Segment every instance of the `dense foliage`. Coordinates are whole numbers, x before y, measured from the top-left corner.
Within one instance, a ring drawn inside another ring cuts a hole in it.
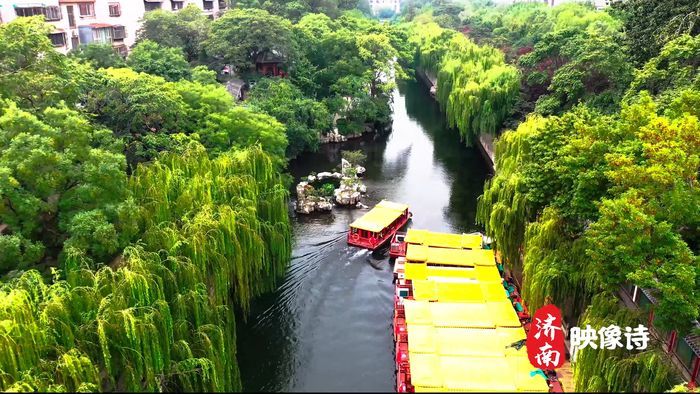
[[[700,34],[700,3],[694,0],[669,0],[665,1],[645,0],[629,0],[622,2],[614,2],[611,11],[623,21],[625,30],[625,40],[630,49],[629,53],[630,58],[641,64],[656,55],[666,43],[684,34],[693,35]]]
[[[195,7],[189,7],[185,17],[176,17],[168,12],[148,13],[140,34],[140,41],[128,59],[132,68],[175,81],[182,78],[198,80],[200,74],[183,69],[180,54],[167,52],[179,48],[187,54],[191,64],[205,64],[217,71],[231,66],[236,76],[255,86],[248,94],[249,99],[246,104],[274,117],[285,126],[288,141],[287,158],[293,158],[305,150],[315,150],[321,136],[336,128],[343,134],[360,134],[368,129],[382,130],[390,121],[390,103],[394,77],[402,78],[406,76],[401,66],[408,63],[406,34],[393,26],[384,25],[366,18],[358,11],[340,11],[355,8],[357,1],[304,2],[291,1],[280,4],[242,2],[215,21],[203,20]],[[258,60],[271,58],[279,61],[279,67],[286,75],[283,80],[267,81],[255,72]],[[299,12],[291,18],[287,6]],[[329,11],[327,5],[339,12]],[[190,43],[198,43],[194,49]]]
[[[532,111],[542,114],[560,114],[581,102],[605,112],[611,112],[619,109],[618,104],[631,79],[632,69],[623,44],[625,36],[622,31],[622,23],[605,12],[599,12],[583,4],[570,3],[551,8],[542,4],[520,4],[505,8],[499,7],[475,7],[465,11],[465,32],[478,42],[493,45],[503,50],[509,60],[518,66],[522,74],[520,98],[510,124],[523,118]]]
[[[276,279],[283,273],[290,254],[290,231],[287,212],[287,192],[282,173],[287,145],[284,126],[268,115],[238,105],[205,67],[190,68],[179,48],[142,40],[133,50],[126,64],[145,72],[113,67],[125,65],[95,46],[69,57],[56,53],[47,36],[50,30],[40,18],[22,18],[0,26],[0,79],[0,276],[0,324],[0,390],[19,391],[229,391],[242,389],[236,359],[235,314],[245,313],[252,298],[273,288]]]
[[[650,290],[658,302],[654,305],[654,326],[665,332],[688,333],[700,312],[700,222],[698,176],[700,165],[700,121],[697,107],[700,72],[698,45],[700,37],[683,35],[669,41],[636,71],[626,64],[630,52],[619,44],[633,38],[619,28],[620,22],[609,15],[572,5],[549,8],[532,5],[520,5],[502,9],[477,10],[466,19],[472,35],[505,49],[523,72],[523,92],[533,93],[531,81],[547,84],[528,100],[536,100],[535,112],[511,131],[505,132],[496,143],[496,175],[487,183],[479,203],[478,217],[506,262],[523,273],[524,298],[533,309],[551,300],[563,309],[569,324],[602,326],[611,323],[640,322],[638,317],[618,308],[614,293],[629,282]],[[583,350],[574,366],[578,391],[628,391],[668,389],[677,382],[658,343],[645,352]]]
[[[285,175],[280,174],[288,158],[316,148],[321,134],[330,131],[336,118],[360,127],[389,122],[393,75],[403,76],[402,68],[393,62],[405,53],[405,37],[391,26],[382,26],[358,13],[340,14],[359,5],[357,1],[289,2],[283,4],[241,4],[213,22],[193,5],[178,12],[154,11],[146,14],[137,42],[124,60],[107,46],[89,45],[66,57],[55,51],[47,36],[51,28],[39,18],[22,18],[0,26],[0,303],[0,344],[0,391],[229,391],[242,389],[236,356],[236,315],[247,313],[251,299],[274,288],[275,281],[284,271],[291,251]],[[289,78],[260,79],[244,105],[239,105],[217,80],[217,71],[231,63],[238,72],[252,71],[259,55],[273,51],[283,62]],[[327,26],[321,35],[314,30],[319,19]]]
[[[423,18],[417,18],[411,23],[412,39],[416,47],[416,64],[425,71],[437,75],[437,99],[446,114],[449,126],[457,128],[467,145],[471,145],[481,133],[494,133],[500,129],[502,121],[507,117],[517,97],[520,75],[515,68],[506,64],[503,54],[495,48],[488,46],[478,46],[463,35],[453,31],[444,29],[435,23]]]

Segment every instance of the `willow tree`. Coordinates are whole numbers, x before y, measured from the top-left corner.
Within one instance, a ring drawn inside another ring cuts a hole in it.
[[[28,271],[0,287],[0,320],[5,328],[0,336],[0,390],[64,391],[232,391],[242,389],[236,355],[235,312],[239,309],[246,311],[251,298],[273,288],[275,281],[283,272],[290,255],[290,232],[287,213],[287,192],[269,156],[256,146],[223,154],[211,160],[201,145],[193,144],[181,155],[170,154],[151,164],[140,166],[130,181],[130,189],[140,203],[135,209],[143,235],[139,245],[126,247],[118,261],[94,271],[95,264],[85,250],[69,245],[65,247],[63,271],[58,271],[50,284],[36,271]]]
[[[662,344],[653,339],[646,350],[640,351],[631,351],[624,348],[612,349],[597,349],[585,348],[578,351],[576,359],[572,364],[576,391],[585,392],[661,392],[669,389],[679,382],[679,378],[671,361],[661,348]],[[581,326],[589,325],[596,328],[614,325],[622,327],[636,327],[642,319],[638,314],[626,308],[620,306],[613,294],[602,293],[594,297],[591,305],[582,316]]]
[[[588,323],[595,327],[632,322],[629,312],[618,310],[614,294],[624,285],[631,283],[654,292],[657,302],[653,304],[655,328],[685,335],[700,312],[698,280],[700,273],[697,256],[700,193],[697,188],[700,163],[700,121],[689,112],[667,111],[662,115],[649,93],[638,94],[634,104],[624,105],[616,115],[604,116],[582,106],[561,116],[530,118],[514,131],[506,132],[496,144],[497,175],[485,185],[484,194],[479,200],[478,217],[508,263],[517,268],[522,260],[524,298],[530,308],[538,308],[549,298],[562,309],[568,322],[580,326]],[[575,367],[578,391],[657,391],[671,388],[673,381],[658,347],[646,352],[633,354],[620,351],[590,351],[581,353]],[[679,108],[691,108],[696,96],[680,95],[671,101]]]
[[[483,195],[479,197],[477,208],[477,221],[484,226],[487,234],[496,240],[496,248],[510,266],[521,266],[521,255],[527,223],[534,217],[534,212],[528,201],[527,191],[524,181],[524,177],[520,172],[522,166],[526,163],[530,148],[528,142],[528,138],[538,133],[546,126],[546,121],[540,117],[531,117],[514,131],[505,132],[497,141],[495,146],[496,156],[496,167],[498,171],[494,177],[485,183]]]
[[[480,133],[495,133],[500,127],[502,122],[508,115],[518,96],[520,79],[517,69],[506,64],[504,56],[499,50],[489,46],[478,46],[464,36],[446,31],[432,22],[426,24],[415,21],[413,28],[413,41],[417,47],[417,64],[423,68],[437,73],[437,99],[446,115],[449,126],[458,129],[462,139],[471,146]]]

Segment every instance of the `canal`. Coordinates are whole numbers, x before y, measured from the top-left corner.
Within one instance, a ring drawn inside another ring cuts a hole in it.
[[[392,269],[387,256],[383,258],[346,244],[346,232],[350,223],[367,211],[336,208],[332,213],[293,216],[294,247],[292,259],[285,277],[277,291],[259,299],[254,303],[247,321],[240,321],[238,328],[238,357],[245,391],[395,391],[392,330],[393,296]],[[340,151],[360,149],[367,155],[365,182],[369,191],[364,203],[370,207],[383,199],[407,203],[414,215],[410,227],[451,232],[470,232],[479,230],[475,223],[476,201],[489,174],[487,165],[477,148],[465,148],[454,131],[448,130],[437,105],[418,81],[403,84],[394,96],[394,119],[392,132],[384,137],[322,146],[318,152],[305,155],[289,164],[295,181],[311,172],[332,171],[340,162]]]

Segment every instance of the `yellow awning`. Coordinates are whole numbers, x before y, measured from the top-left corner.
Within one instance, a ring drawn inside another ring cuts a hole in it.
[[[496,328],[495,322],[488,312],[484,303],[457,303],[435,302],[408,300],[404,300],[406,321],[409,326],[409,331],[411,325],[416,324],[430,325],[438,327],[486,328]]]
[[[504,297],[502,301],[489,302],[487,307],[493,317],[495,325],[499,327],[521,327],[521,324],[517,314],[514,309],[512,303]]]
[[[387,200],[382,200],[375,206],[402,212],[406,211],[409,207],[408,205],[401,203],[392,202]]]
[[[452,390],[457,391],[488,392],[510,392],[515,391],[514,379],[508,377],[508,362],[503,358],[490,358],[443,356],[424,354],[410,354],[411,370],[411,382],[414,386],[424,388],[434,387],[438,391]]]
[[[549,388],[545,379],[538,375],[530,376],[530,372],[536,369],[529,364],[526,356],[510,357],[481,357],[447,356],[415,353],[409,356],[411,364],[411,382],[415,387],[417,392],[441,391],[486,392],[547,392]]]
[[[379,232],[387,227],[403,214],[403,213],[409,207],[403,204],[394,203],[389,201],[383,200],[364,215],[353,222],[350,227],[373,232]]]
[[[495,259],[493,250],[473,249],[451,249],[422,246],[424,245],[408,244],[407,249],[406,258],[408,262],[422,262],[434,265],[461,266],[496,266]]]
[[[455,248],[459,249],[463,248],[470,249],[481,249],[483,240],[481,235],[471,234],[456,234],[433,232],[427,230],[409,229],[405,240],[410,244],[417,244],[427,246],[447,248]]]
[[[508,346],[515,342],[527,337],[523,328],[474,329],[468,328],[446,328],[423,325],[411,325],[408,331],[408,344],[410,353],[431,353],[439,355],[469,356],[478,357],[507,357]]]
[[[414,324],[423,325],[431,325],[437,327],[486,328],[507,327],[521,327],[520,322],[512,306],[506,298],[501,301],[482,303],[452,302],[435,302],[412,300],[404,300],[406,319],[410,332],[410,326]]]
[[[471,302],[482,303],[492,301],[498,301],[507,300],[507,296],[506,291],[500,283],[496,282],[488,282],[484,283],[468,278],[457,278],[431,277],[430,279],[424,280],[417,279],[412,281],[413,294],[414,300],[424,300],[438,302]]]
[[[410,280],[421,279],[448,278],[457,278],[472,279],[484,283],[494,282],[499,284],[502,283],[502,279],[496,267],[494,266],[468,266],[464,267],[456,266],[451,267],[439,266],[430,266],[424,263],[406,262],[404,267],[405,273],[405,278]]]

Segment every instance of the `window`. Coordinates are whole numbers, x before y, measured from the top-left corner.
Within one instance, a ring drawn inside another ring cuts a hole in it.
[[[109,3],[109,11],[110,17],[119,17],[121,14],[120,3]]]
[[[57,21],[61,20],[62,17],[60,7],[56,6],[49,6],[44,9],[45,20],[48,21]]]
[[[226,0],[218,0],[219,8],[221,10],[226,9],[227,7]]]
[[[15,8],[16,15],[19,17],[28,17],[38,15],[43,15],[43,7],[19,7]]]
[[[124,39],[126,35],[125,28],[124,26],[114,26],[112,29],[112,36],[113,40],[122,40]]]
[[[692,370],[692,363],[694,356],[693,351],[684,338],[679,338],[676,345],[675,353],[681,362],[688,370]]]
[[[172,1],[171,3],[171,7],[173,11],[179,10],[183,8],[184,6],[184,1]]]
[[[154,10],[161,9],[161,3],[159,2],[155,2],[146,0],[145,2],[144,0],[145,11],[150,11]]]
[[[213,0],[203,0],[203,9],[206,10],[213,10]]]
[[[105,28],[97,28],[93,30],[93,41],[99,43],[104,44],[108,44],[112,42],[112,29],[110,26]]]
[[[55,47],[60,47],[65,46],[65,33],[60,32],[62,33],[53,33],[49,34],[49,38],[51,39],[52,43]]]
[[[79,12],[81,17],[93,17],[95,16],[94,5],[93,3],[80,3],[79,6]]]

